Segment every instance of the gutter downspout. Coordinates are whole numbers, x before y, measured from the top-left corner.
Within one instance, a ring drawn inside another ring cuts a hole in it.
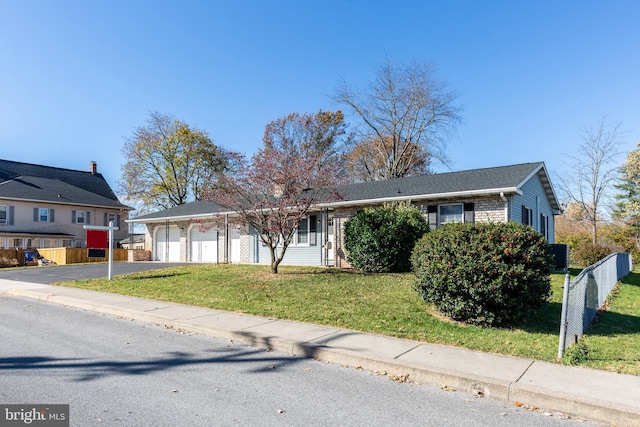
[[[500,192],[500,197],[501,199],[504,203],[505,223],[509,222],[509,205],[508,200],[504,194],[504,192]]]

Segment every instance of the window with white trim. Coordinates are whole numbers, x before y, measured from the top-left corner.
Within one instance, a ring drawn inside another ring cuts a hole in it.
[[[39,208],[39,221],[42,222],[49,222],[49,209],[47,208]]]
[[[307,218],[303,218],[300,222],[297,231],[297,239],[296,244],[300,245],[304,245],[308,244],[309,221],[309,219]]]
[[[460,223],[464,222],[463,204],[452,204],[440,205],[438,206],[439,212],[439,225],[450,223]]]
[[[293,240],[292,245],[299,246],[313,246],[317,245],[317,229],[318,215],[309,215],[301,220],[298,227]]]

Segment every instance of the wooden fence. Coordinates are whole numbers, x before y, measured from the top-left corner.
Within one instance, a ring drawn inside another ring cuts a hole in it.
[[[88,257],[88,249],[84,248],[61,248],[17,249],[0,249],[0,268],[7,267],[13,267],[29,265],[38,265],[38,260],[34,258],[32,262],[27,262],[26,257],[26,253],[38,252],[37,258],[43,258],[58,265],[95,262],[108,262],[109,251],[105,249],[105,257]],[[118,248],[114,250],[113,261],[127,261],[131,262],[140,261],[151,261],[151,251],[139,249],[133,250]]]
[[[26,265],[25,250],[21,249],[17,249],[0,249],[0,267],[9,267],[22,266]]]
[[[105,249],[105,257],[95,257],[89,258],[87,248],[46,248],[48,249],[39,248],[37,250],[40,256],[59,265],[94,262],[104,262],[108,261],[109,253],[109,249]],[[113,254],[113,261],[128,261],[128,249],[115,248]]]

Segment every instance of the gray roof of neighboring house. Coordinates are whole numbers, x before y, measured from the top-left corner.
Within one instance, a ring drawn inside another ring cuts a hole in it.
[[[101,173],[95,173],[24,163],[0,159],[0,200],[22,200],[85,206],[91,206],[124,209],[128,210],[132,208],[121,203],[104,178]]]
[[[338,188],[338,192],[343,196],[341,200],[328,203],[322,206],[356,206],[395,200],[431,200],[447,198],[466,197],[494,194],[516,194],[522,192],[522,186],[532,177],[537,174],[540,178],[553,209],[560,210],[560,205],[550,182],[544,162],[536,162],[506,166],[451,172],[345,185]],[[130,221],[151,222],[167,219],[187,219],[199,216],[203,217],[228,211],[215,203],[206,201],[198,201],[136,218]]]

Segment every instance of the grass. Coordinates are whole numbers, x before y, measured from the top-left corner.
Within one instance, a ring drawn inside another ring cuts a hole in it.
[[[62,283],[64,285],[257,315],[325,325],[483,351],[556,362],[564,274],[552,274],[553,295],[550,303],[535,313],[526,323],[511,329],[483,328],[451,321],[438,314],[431,305],[424,302],[413,289],[413,274],[365,274],[347,270],[309,267],[280,267],[280,274],[272,275],[267,267],[251,265],[204,265],[200,264],[114,277],[112,281],[97,279]],[[588,349],[587,357],[573,357],[573,364],[640,376],[640,275],[632,272],[617,288],[617,295],[611,300],[609,310],[601,314],[581,346]]]

